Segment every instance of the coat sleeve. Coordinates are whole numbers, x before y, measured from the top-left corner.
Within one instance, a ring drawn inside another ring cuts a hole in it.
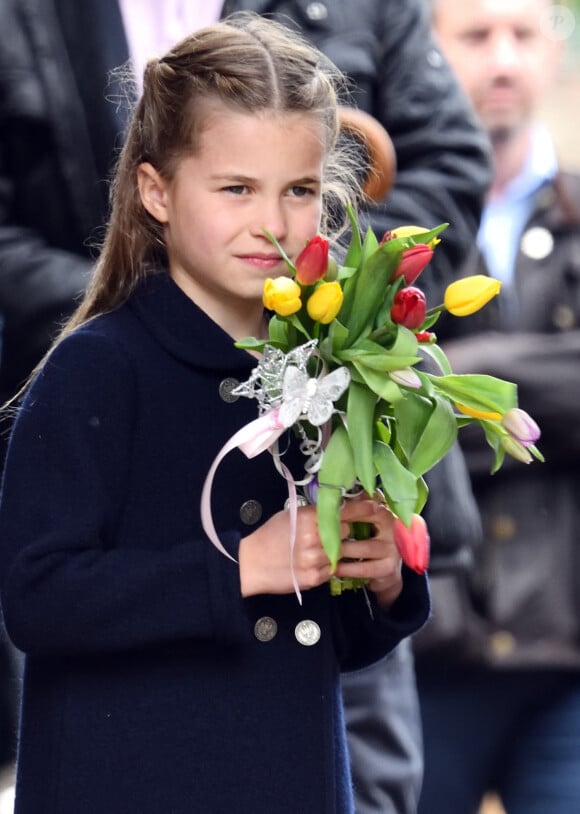
[[[73,335],[59,345],[32,386],[19,412],[9,446],[0,507],[0,583],[6,628],[16,647],[29,653],[70,654],[111,652],[181,641],[197,637],[228,643],[245,641],[249,633],[240,590],[238,567],[206,543],[197,545],[195,539],[175,539],[170,546],[159,542],[158,523],[137,540],[125,533],[119,545],[130,475],[133,428],[137,406],[135,379],[130,360],[124,356],[117,343],[87,333]],[[232,533],[225,542],[236,556],[238,538]]]
[[[399,642],[418,631],[428,619],[430,612],[430,601],[426,575],[418,575],[403,565],[403,592],[388,610],[382,609],[376,602],[372,593],[359,590],[350,590],[333,599],[337,614],[337,647],[342,672],[346,672],[360,669],[368,666],[380,660],[394,649]]]
[[[423,0],[407,0],[403,3],[379,2],[382,50],[381,74],[372,111],[391,135],[397,158],[397,172],[394,185],[383,206],[372,207],[369,211],[370,223],[379,234],[398,225],[410,223],[431,228],[444,221],[449,223],[433,260],[418,281],[433,304],[441,302],[444,289],[456,276],[457,269],[475,240],[485,194],[491,180],[491,161],[488,139],[478,125],[470,103],[432,37],[428,6]]]

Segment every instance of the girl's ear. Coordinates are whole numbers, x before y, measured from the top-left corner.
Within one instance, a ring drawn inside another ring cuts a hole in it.
[[[152,164],[146,162],[138,165],[137,176],[138,186],[141,200],[144,207],[155,219],[161,223],[168,223],[166,188],[166,183]]]

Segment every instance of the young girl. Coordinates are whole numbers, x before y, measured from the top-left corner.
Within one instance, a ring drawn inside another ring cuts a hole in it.
[[[330,564],[320,544],[314,507],[299,508],[293,563],[304,604],[297,602],[291,577],[286,486],[267,453],[250,460],[236,451],[218,468],[212,502],[221,540],[237,562],[224,557],[203,535],[199,503],[204,479],[218,450],[234,432],[257,416],[255,402],[232,396],[232,384],[247,379],[257,359],[233,346],[235,338],[266,333],[261,293],[265,278],[283,274],[285,267],[263,231],[270,230],[293,260],[321,226],[337,134],[337,101],[332,69],[318,53],[278,25],[243,15],[199,32],[149,64],[114,183],[112,218],[91,288],[31,384],[15,423],[6,467],[0,515],[2,599],[7,629],[16,646],[26,653],[15,814],[291,814],[320,814],[353,811],[338,682],[339,669],[356,669],[379,659],[425,621],[428,603],[425,579],[401,567],[387,510],[372,500],[348,501],[341,516],[345,539],[350,521],[369,521],[376,531],[371,541],[344,543],[337,575],[370,578],[371,614],[362,592],[329,595]]]

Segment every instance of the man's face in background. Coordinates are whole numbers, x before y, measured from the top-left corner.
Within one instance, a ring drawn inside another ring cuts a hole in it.
[[[501,141],[513,135],[533,118],[538,104],[554,77],[560,53],[560,45],[546,34],[549,29],[550,0],[434,0],[434,28],[442,50],[471,99],[483,125],[488,131],[492,139]]]

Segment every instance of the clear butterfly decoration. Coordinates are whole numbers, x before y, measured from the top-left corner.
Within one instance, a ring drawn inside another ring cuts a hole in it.
[[[257,399],[261,413],[280,405],[283,395],[283,384],[285,373],[288,367],[292,366],[302,371],[306,371],[308,363],[317,346],[317,340],[311,340],[285,353],[272,345],[265,345],[262,358],[253,370],[249,379],[236,387],[233,391],[234,395]]]
[[[337,368],[327,375],[316,378],[309,377],[308,373],[295,366],[288,366],[285,371],[282,387],[282,403],[279,410],[279,416],[281,421],[286,427],[290,427],[302,418],[306,418],[312,425],[319,427],[328,421],[334,412],[334,402],[344,393],[350,382],[350,374],[347,368],[343,367]]]

